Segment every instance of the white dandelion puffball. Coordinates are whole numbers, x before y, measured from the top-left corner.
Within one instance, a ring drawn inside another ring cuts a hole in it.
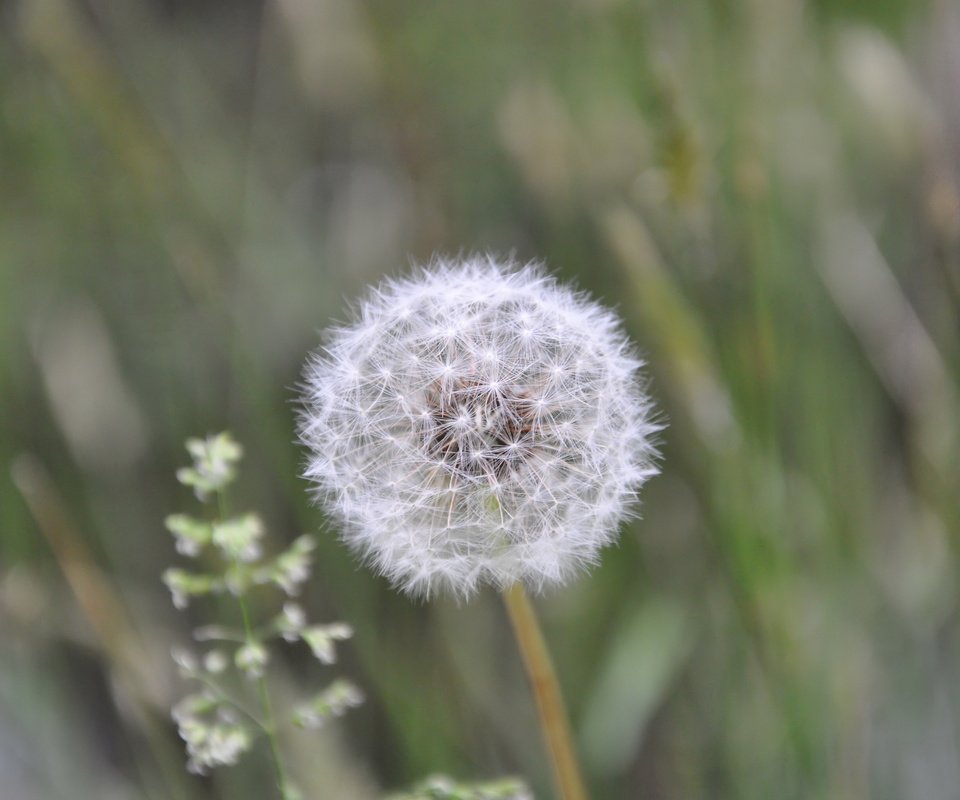
[[[316,484],[319,497],[342,527],[343,539],[395,585],[413,594],[428,595],[445,589],[466,597],[485,582],[502,588],[520,580],[535,589],[561,582],[598,559],[600,549],[615,538],[618,526],[630,513],[639,487],[655,473],[654,423],[639,371],[641,366],[615,314],[557,282],[536,265],[517,267],[480,256],[463,262],[438,261],[408,278],[383,282],[359,303],[350,323],[330,330],[325,347],[307,363],[300,436],[310,450],[305,476]]]

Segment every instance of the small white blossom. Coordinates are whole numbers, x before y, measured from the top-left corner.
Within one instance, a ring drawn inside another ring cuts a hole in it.
[[[294,628],[300,628],[304,626],[306,622],[306,616],[301,606],[296,603],[289,602],[284,604],[283,611],[284,616],[289,625]]]
[[[249,641],[238,649],[235,655],[235,663],[237,668],[245,672],[248,678],[253,679],[261,677],[269,660],[269,655],[266,649],[261,643],[254,641]]]
[[[296,539],[287,550],[277,557],[272,565],[268,570],[268,579],[278,585],[289,597],[298,593],[300,585],[309,578],[312,566],[312,551],[316,545],[311,536],[301,536]]]
[[[346,680],[338,679],[308,702],[302,705],[294,712],[293,721],[298,727],[313,729],[319,728],[330,718],[342,716],[349,709],[361,705],[364,700],[364,695],[355,685]]]
[[[300,605],[292,602],[288,602],[284,605],[282,614],[276,619],[276,625],[284,640],[290,642],[296,641],[300,636],[301,631],[305,627],[307,622],[305,613]]]
[[[186,448],[194,460],[193,466],[181,468],[177,472],[177,477],[180,482],[193,488],[199,500],[205,501],[210,495],[220,491],[234,479],[236,464],[242,456],[242,447],[232,439],[229,433],[224,432],[204,439],[192,438],[187,440]]]
[[[521,579],[536,588],[566,581],[572,574],[598,560],[600,549],[614,540],[619,525],[635,508],[636,491],[656,472],[654,439],[657,429],[639,372],[641,365],[615,314],[555,281],[535,265],[518,269],[477,257],[464,263],[439,262],[407,279],[387,281],[361,301],[350,323],[330,331],[325,348],[308,363],[300,434],[311,452],[305,473],[342,527],[344,540],[398,586],[411,593],[428,594],[445,588],[466,596],[486,582],[502,587]]]
[[[204,657],[204,669],[211,674],[218,674],[224,672],[228,665],[229,661],[225,653],[221,650],[210,650]]]
[[[175,514],[167,517],[165,521],[166,528],[175,536],[176,548],[178,552],[189,557],[197,557],[204,546],[211,540],[211,528],[209,524],[183,514]]]
[[[185,697],[170,712],[178,727],[178,731],[186,746],[188,757],[187,767],[190,772],[204,774],[212,767],[235,764],[241,754],[250,748],[252,741],[250,733],[246,726],[239,723],[232,712],[222,706],[216,697],[208,692],[202,692]]]
[[[162,579],[167,586],[171,593],[172,602],[175,608],[179,610],[185,610],[189,603],[189,595],[184,589],[182,577],[184,572],[178,570],[168,569],[163,574]]]
[[[301,631],[299,636],[311,649],[314,655],[321,663],[329,665],[336,662],[335,642],[346,640],[354,634],[351,627],[344,623],[331,623],[333,624],[312,626]]]
[[[169,568],[162,574],[162,579],[171,592],[173,605],[178,609],[186,608],[191,597],[201,596],[217,592],[222,589],[222,582],[218,577],[210,575],[191,573],[181,569]]]
[[[445,775],[434,775],[416,785],[411,791],[389,796],[387,800],[534,800],[533,794],[523,781],[511,778],[506,778],[480,783],[462,784]]]
[[[242,516],[217,522],[212,525],[212,540],[221,550],[226,559],[249,563],[258,560],[262,552],[260,542],[264,531],[263,524],[259,517],[254,514],[246,514]]]

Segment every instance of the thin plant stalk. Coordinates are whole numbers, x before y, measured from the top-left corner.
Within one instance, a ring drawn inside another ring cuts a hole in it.
[[[262,727],[268,739],[278,787],[282,798],[286,800],[289,796],[287,778],[280,751],[276,724],[265,676],[261,675],[256,678],[263,719]],[[241,596],[238,598],[242,614],[245,634],[249,641],[254,635],[248,606],[245,597]]]
[[[573,743],[569,720],[552,661],[533,606],[522,585],[518,582],[504,592],[504,599],[535,699],[545,743],[551,759],[556,787],[560,800],[589,800]]]
[[[267,684],[265,677],[261,674],[256,678],[262,717],[262,722],[260,726],[268,740],[277,784],[282,800],[286,800],[290,795],[286,772],[280,752],[279,742],[277,734],[277,727]],[[237,597],[242,617],[245,640],[248,642],[253,640],[254,634],[250,611],[245,597],[241,593]],[[221,490],[217,494],[220,517],[226,521],[227,514],[225,493]]]

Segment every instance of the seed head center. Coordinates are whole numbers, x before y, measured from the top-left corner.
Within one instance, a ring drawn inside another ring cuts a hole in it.
[[[419,431],[425,451],[455,475],[464,479],[491,478],[501,479],[519,466],[532,450],[534,442],[533,421],[530,411],[530,404],[523,391],[502,381],[489,382],[467,379],[460,379],[432,386],[426,393],[425,411],[419,418]]]

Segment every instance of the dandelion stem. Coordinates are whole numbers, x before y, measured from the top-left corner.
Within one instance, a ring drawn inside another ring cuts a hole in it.
[[[525,667],[535,698],[545,743],[550,754],[558,794],[561,800],[587,800],[588,796],[573,744],[569,721],[552,661],[533,606],[521,584],[517,583],[504,592],[504,599]]]

